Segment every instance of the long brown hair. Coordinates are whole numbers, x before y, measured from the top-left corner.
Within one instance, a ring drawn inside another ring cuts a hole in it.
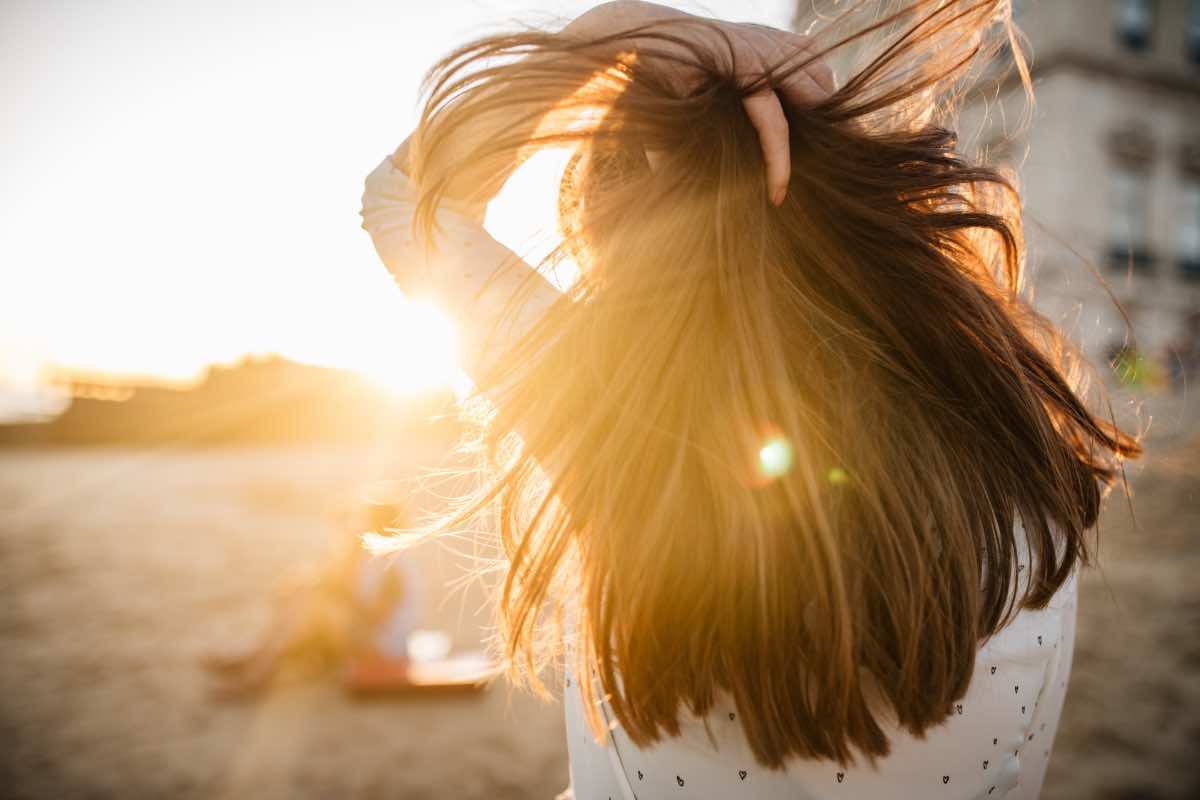
[[[681,712],[709,712],[719,690],[731,695],[756,758],[772,768],[795,756],[849,761],[888,753],[883,718],[917,735],[943,721],[968,687],[977,648],[1020,609],[1043,607],[1089,552],[1086,536],[1122,458],[1138,455],[1138,442],[1088,410],[1071,375],[1079,362],[1069,342],[1020,296],[1024,254],[1018,194],[1011,179],[958,152],[951,103],[997,42],[1009,41],[1024,76],[1007,2],[923,0],[864,22],[862,3],[819,33],[820,49],[740,86],[714,56],[680,34],[685,21],[591,37],[534,31],[487,37],[460,48],[435,67],[411,162],[420,191],[418,225],[427,235],[447,185],[469,172],[483,188],[499,167],[543,146],[571,145],[577,154],[561,186],[562,256],[576,260],[581,276],[557,304],[485,374],[477,388],[500,400],[482,428],[492,476],[440,529],[449,530],[495,508],[505,564],[498,600],[499,639],[512,672],[541,688],[537,672],[568,643],[589,700],[606,699],[630,738],[641,746],[678,733]],[[817,58],[835,60],[869,41],[868,58],[830,97],[811,108],[789,108],[792,173],[787,199],[778,209],[767,202],[758,136],[740,107],[744,96]],[[482,141],[469,159],[448,159],[439,149],[444,138],[513,107],[542,123]],[[686,92],[645,66],[672,58],[707,77]],[[1033,566],[1027,588],[1016,582],[1018,520],[1024,526]]]

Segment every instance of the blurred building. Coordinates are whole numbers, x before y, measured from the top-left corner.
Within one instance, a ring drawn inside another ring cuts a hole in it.
[[[1095,363],[1134,353],[1157,382],[1180,382],[1182,371],[1200,371],[1200,0],[1014,0],[1016,20],[1028,41],[1036,99],[1031,118],[1020,81],[1013,73],[1000,82],[984,80],[965,103],[959,129],[965,150],[1016,168],[1024,195],[1030,283],[1037,306],[1078,340]],[[1127,312],[1133,327],[1130,340],[1120,313],[1106,294],[1105,284]],[[802,12],[812,1],[800,0]]]
[[[977,138],[988,157],[1014,164],[1024,189],[1033,292],[1039,307],[1073,334],[1095,360],[1110,359],[1125,349],[1146,362],[1146,379],[1165,382],[1196,371],[1200,354],[1200,0],[1017,0],[1016,21],[1029,40],[1036,105],[1031,121],[1021,130],[1021,86],[1013,78],[1002,84],[999,97],[981,92],[966,111],[962,131]],[[1105,291],[1110,291],[1127,311],[1132,330],[1127,340],[1127,325]]]
[[[1186,368],[1195,371],[1200,336],[1200,0],[1018,0],[1015,16],[1031,47],[1031,67],[1037,100],[1032,120],[1025,131],[1003,129],[1017,127],[1021,88],[1014,80],[1002,86],[999,100],[989,104],[986,93],[975,99],[968,115],[978,122],[979,142],[995,158],[1009,160],[1019,171],[1026,201],[1026,225],[1035,294],[1040,308],[1071,330],[1092,358],[1111,357],[1126,343],[1124,321],[1090,271],[1093,266],[1130,316],[1133,346],[1166,378]]]

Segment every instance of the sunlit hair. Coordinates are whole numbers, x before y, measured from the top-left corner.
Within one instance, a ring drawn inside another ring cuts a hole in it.
[[[944,720],[967,689],[978,647],[1019,609],[1043,607],[1089,552],[1085,533],[1096,521],[1104,489],[1139,444],[1084,407],[1069,343],[1020,296],[1023,246],[1017,191],[1004,176],[961,155],[951,123],[952,101],[997,42],[1016,44],[1007,3],[925,0],[868,20],[861,4],[820,31],[821,59],[864,61],[831,97],[812,108],[788,108],[793,175],[782,207],[769,204],[759,140],[739,102],[769,79],[735,86],[709,50],[690,45],[681,21],[595,38],[531,31],[473,41],[436,65],[411,161],[420,192],[417,225],[428,234],[447,183],[469,171],[486,197],[506,163],[549,145],[578,148],[560,190],[561,256],[575,259],[582,276],[542,320],[483,377],[478,388],[499,402],[482,432],[490,467],[484,488],[441,526],[449,531],[495,509],[505,560],[498,600],[499,639],[512,673],[540,687],[538,672],[568,651],[590,703],[605,698],[631,740],[641,746],[679,733],[681,714],[709,712],[719,692],[729,692],[757,760],[775,768],[792,756],[849,761],[888,753],[888,720],[917,735]],[[451,161],[438,149],[445,136],[517,107],[542,124],[483,142],[471,158]],[[666,47],[708,78],[686,93],[645,66]],[[1016,582],[1018,519],[1027,531],[1033,565],[1027,591]],[[772,70],[774,79],[807,65],[808,55]]]

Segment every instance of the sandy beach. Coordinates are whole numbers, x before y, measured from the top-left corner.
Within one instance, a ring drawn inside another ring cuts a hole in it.
[[[270,585],[294,565],[321,557],[331,531],[330,511],[340,496],[381,471],[379,454],[335,449],[126,450],[98,448],[0,450],[0,704],[0,795],[16,798],[331,798],[551,798],[568,783],[560,708],[497,684],[475,696],[356,702],[332,684],[287,684],[252,705],[212,702],[195,659],[204,651],[243,640],[264,623]],[[1044,795],[1047,800],[1200,798],[1200,480],[1200,437],[1168,424],[1151,439],[1151,457],[1129,471],[1138,528],[1120,495],[1110,500],[1101,528],[1101,570],[1090,571],[1083,583],[1076,665]],[[463,559],[424,545],[415,554],[427,579],[427,625],[451,630],[457,647],[477,647],[489,618],[478,586],[447,598],[444,586],[464,569]],[[428,449],[388,461],[393,476],[436,462],[439,454]]]

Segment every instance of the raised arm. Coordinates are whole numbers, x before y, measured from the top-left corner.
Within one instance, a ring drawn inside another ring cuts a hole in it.
[[[470,114],[470,124],[458,124],[454,101],[439,103],[435,94],[417,130],[375,168],[367,178],[362,201],[362,227],[371,234],[376,250],[403,292],[410,296],[428,297],[457,323],[460,365],[476,381],[501,355],[524,335],[561,295],[535,269],[491,237],[482,226],[487,205],[528,153],[520,145],[531,138],[545,109],[506,105]],[[422,195],[434,197],[433,220],[422,219],[418,209]],[[499,139],[514,143],[505,149],[492,146]]]
[[[388,155],[367,178],[362,201],[362,227],[369,232],[380,257],[407,296],[427,297],[457,322],[461,366],[473,379],[517,339],[561,296],[556,289],[516,255],[493,239],[482,227],[483,206],[458,204],[448,201],[441,203],[435,217],[439,231],[434,250],[426,246],[412,226],[418,193],[413,182]],[[519,290],[526,301],[514,309],[509,305]]]

